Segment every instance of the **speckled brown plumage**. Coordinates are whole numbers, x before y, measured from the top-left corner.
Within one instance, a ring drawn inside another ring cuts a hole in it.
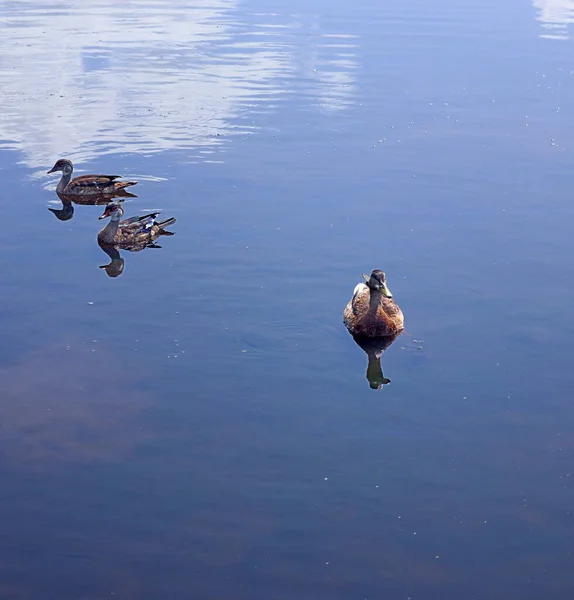
[[[171,218],[160,221],[156,220],[159,213],[152,213],[142,216],[131,217],[122,221],[120,219],[124,211],[120,202],[112,202],[107,205],[101,218],[113,217],[110,221],[98,234],[97,239],[100,244],[111,245],[128,250],[135,251],[142,249],[151,244],[161,235],[174,235],[173,232],[165,231],[166,227],[176,222],[176,218]]]
[[[104,175],[83,175],[73,179],[65,186],[63,194],[86,195],[99,195],[112,194],[127,187],[138,184],[134,181],[113,181],[121,176],[114,175],[110,176]]]
[[[372,337],[393,336],[401,332],[404,328],[404,317],[400,308],[393,299],[382,294],[380,290],[360,282],[355,288],[353,297],[346,306],[343,316],[344,323],[350,333],[356,336]]]
[[[52,173],[58,171],[62,171],[62,176],[57,186],[57,192],[61,194],[78,196],[109,195],[113,195],[129,186],[137,185],[137,181],[114,181],[122,176],[116,175],[106,175],[98,174],[82,175],[71,179],[73,168],[72,162],[67,159],[59,159],[48,173]]]
[[[162,235],[174,235],[173,232],[165,231],[164,228],[176,221],[173,219],[168,222],[155,224],[151,227],[149,231],[145,232],[133,232],[130,225],[123,227],[121,222],[117,232],[112,239],[107,240],[98,234],[98,241],[102,244],[111,244],[120,248],[132,251],[136,251],[144,248]]]

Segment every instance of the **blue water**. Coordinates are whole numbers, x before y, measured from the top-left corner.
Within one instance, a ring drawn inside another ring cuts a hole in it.
[[[570,599],[572,595],[572,514],[574,287],[573,273],[574,7],[568,0],[439,2],[335,2],[204,0],[190,4],[137,0],[125,6],[105,0],[49,4],[24,0],[0,4],[0,169],[4,226],[0,230],[0,451],[2,546],[0,550],[0,597],[17,600],[171,599],[328,600]],[[62,156],[73,159],[77,173],[116,173],[140,181],[125,204],[126,216],[157,210],[176,219],[175,236],[159,240],[162,248],[123,253],[123,273],[109,278],[103,268],[110,260],[95,242],[102,207],[74,205],[72,218],[61,222],[47,208],[62,208],[47,170]],[[375,391],[366,379],[367,357],[341,325],[342,312],[363,272],[381,267],[406,318],[406,331],[382,355],[382,370],[391,383]]]

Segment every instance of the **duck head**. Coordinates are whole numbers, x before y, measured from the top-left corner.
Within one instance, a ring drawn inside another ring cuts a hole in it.
[[[68,175],[72,173],[73,169],[73,165],[71,161],[67,159],[58,159],[52,168],[47,172],[48,174],[59,171],[62,171],[64,175]]]
[[[110,217],[112,221],[119,221],[123,215],[124,211],[122,206],[120,202],[109,202],[106,206],[103,214],[99,218],[100,220],[105,218]]]
[[[361,274],[366,281],[366,283],[370,290],[374,290],[378,291],[387,298],[392,298],[392,294],[389,289],[386,283],[386,274],[382,270],[374,269],[371,274],[370,277],[365,274]]]

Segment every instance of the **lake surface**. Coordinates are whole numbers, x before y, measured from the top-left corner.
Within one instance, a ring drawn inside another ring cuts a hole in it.
[[[329,2],[212,0],[181,2],[88,0],[79,3],[8,0],[0,3],[0,169],[4,226],[0,231],[0,387],[0,522],[0,598],[19,600],[188,600],[330,600],[571,599],[574,586],[573,560],[574,330],[574,196],[574,3],[570,0]],[[95,241],[102,207],[74,205],[62,221],[47,209],[62,209],[49,168],[61,156],[73,159],[78,173],[117,173],[139,182],[125,208],[127,216],[157,209],[177,219],[174,237],[160,239],[161,248],[122,254],[123,273],[98,268],[111,262]],[[363,272],[381,267],[406,317],[406,331],[382,356],[382,368],[391,383],[373,390],[366,377],[367,356],[341,325],[342,312]]]

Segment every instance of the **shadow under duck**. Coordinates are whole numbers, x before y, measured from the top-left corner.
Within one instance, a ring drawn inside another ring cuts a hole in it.
[[[76,196],[81,195],[101,195],[116,194],[118,191],[130,186],[136,185],[138,181],[114,181],[122,176],[116,175],[102,175],[98,174],[82,175],[72,179],[73,165],[71,161],[67,159],[59,159],[47,173],[62,171],[62,176],[57,186],[56,191],[60,194],[72,195]]]
[[[391,293],[386,283],[386,274],[382,271],[377,269],[372,271],[370,277],[362,274],[367,283],[360,283],[355,287],[352,298],[347,305],[343,314],[344,324],[352,335],[363,337],[378,337],[393,336],[403,331],[404,327],[404,317],[400,308],[394,301]]]
[[[98,219],[110,218],[109,223],[98,233],[97,240],[100,245],[111,245],[134,251],[148,247],[153,244],[154,240],[163,235],[175,235],[164,228],[175,223],[176,218],[169,218],[162,221],[157,220],[159,212],[152,213],[141,216],[136,216],[121,220],[124,212],[121,202],[111,202],[106,205],[105,211]]]

